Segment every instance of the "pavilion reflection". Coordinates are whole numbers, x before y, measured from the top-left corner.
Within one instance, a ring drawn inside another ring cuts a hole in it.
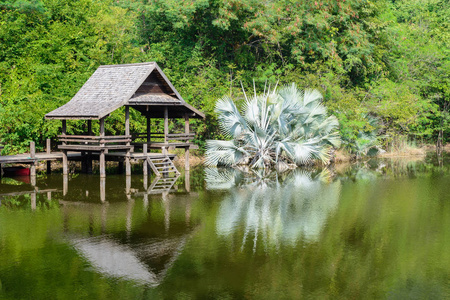
[[[137,283],[153,286],[159,285],[182,251],[186,242],[198,226],[198,222],[191,219],[191,204],[197,196],[188,194],[173,195],[167,194],[151,194],[147,203],[141,198],[137,197],[125,202],[107,202],[87,203],[64,201],[61,208],[64,221],[64,236],[72,246],[89,264],[97,272],[110,277],[127,280],[131,280]]]
[[[34,186],[28,183],[19,184],[12,179],[5,179],[0,186],[0,198],[14,197],[29,207],[31,198],[31,209],[35,210],[38,202],[52,203],[52,208],[60,211],[63,240],[74,248],[78,255],[82,256],[95,272],[103,273],[103,275],[153,286],[158,285],[164,277],[183,249],[185,243],[197,226],[197,222],[191,219],[191,204],[197,197],[197,193],[191,193],[176,184],[179,177],[155,178],[149,177],[142,180],[142,176],[128,176],[125,181],[123,176],[110,176],[105,180],[82,175],[70,178],[58,176],[38,179]],[[10,198],[7,203],[12,203]],[[185,184],[189,187],[189,181]]]

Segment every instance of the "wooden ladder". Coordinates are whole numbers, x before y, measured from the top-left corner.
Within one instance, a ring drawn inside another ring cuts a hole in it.
[[[157,194],[165,192],[170,192],[172,188],[177,180],[179,176],[177,175],[178,176],[165,178],[160,177],[156,177],[155,179],[150,186],[147,191],[147,194]]]
[[[165,176],[169,177],[171,173],[176,174],[174,175],[179,177],[180,173],[176,168],[172,161],[168,156],[156,158],[152,158],[148,156],[147,158],[147,162],[150,166],[157,177]]]

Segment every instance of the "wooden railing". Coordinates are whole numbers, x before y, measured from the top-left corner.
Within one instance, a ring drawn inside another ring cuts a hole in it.
[[[128,135],[112,136],[100,136],[78,135],[59,135],[58,137],[60,142],[67,143],[90,144],[102,144],[123,143],[127,143],[132,141],[132,137]]]
[[[193,132],[189,133],[180,133],[168,134],[167,137],[168,141],[185,141],[187,142],[194,139],[195,138],[195,134],[196,133]],[[160,140],[165,138],[164,133],[156,132],[152,132],[150,136],[150,137],[152,141],[157,139]],[[138,139],[147,139],[147,133],[133,133],[132,136],[133,141],[137,140]]]
[[[58,146],[59,149],[72,150],[89,151],[93,151],[109,149],[125,149],[132,148],[130,144],[132,140],[132,135],[102,136],[80,135],[59,135],[58,137],[62,145]]]

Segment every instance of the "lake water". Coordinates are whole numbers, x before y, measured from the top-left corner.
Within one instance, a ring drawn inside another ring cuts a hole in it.
[[[143,176],[108,175],[105,182],[100,182],[98,175],[72,175],[66,178],[59,174],[37,176],[36,183],[3,178],[0,185],[0,299],[341,299],[450,299],[450,161],[446,158],[438,163],[431,156],[424,161],[375,160],[350,166],[338,166],[331,170],[298,170],[281,174],[247,174],[233,170],[196,168],[173,181],[156,182],[150,177],[146,183]]]

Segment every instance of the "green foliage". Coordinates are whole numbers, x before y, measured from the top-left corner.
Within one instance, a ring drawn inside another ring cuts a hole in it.
[[[339,119],[341,136],[348,141],[354,141],[371,126],[364,116],[371,115],[379,119],[384,145],[401,136],[432,142],[439,140],[444,143],[450,138],[450,123],[448,111],[450,92],[450,29],[450,7],[447,0],[404,0],[398,1],[336,0],[278,1],[235,0],[150,1],[130,0],[107,1],[81,0],[70,1],[58,0],[24,1],[0,0],[0,137],[7,153],[24,151],[30,140],[34,140],[42,148],[44,139],[57,135],[59,122],[44,121],[44,114],[67,102],[100,64],[127,63],[156,60],[186,101],[205,112],[208,119],[194,122],[200,146],[204,146],[205,139],[222,139],[214,109],[216,100],[227,93],[242,104],[241,81],[245,88],[252,88],[252,78],[260,91],[266,82],[272,85],[294,82],[301,88],[319,88],[330,111]],[[123,118],[118,114],[111,116],[109,131],[120,132]],[[142,118],[137,114],[130,125],[137,129],[142,127]],[[69,128],[75,132],[80,132],[85,124],[74,122]]]
[[[46,138],[55,137],[58,133],[60,122],[47,121],[43,118],[46,113],[67,102],[85,82],[99,64],[121,63],[131,61],[139,54],[139,50],[132,44],[134,26],[132,13],[117,7],[111,7],[104,3],[82,0],[78,1],[42,1],[42,9],[30,11],[17,8],[19,3],[15,2],[8,6],[1,7],[0,28],[0,136],[6,152],[12,153],[26,150],[31,140],[37,141],[38,147],[43,147]],[[79,131],[81,123],[75,122],[74,126],[69,126],[71,131]]]

